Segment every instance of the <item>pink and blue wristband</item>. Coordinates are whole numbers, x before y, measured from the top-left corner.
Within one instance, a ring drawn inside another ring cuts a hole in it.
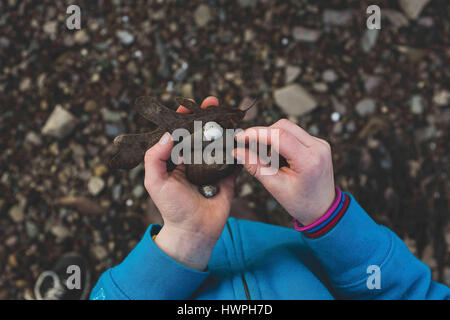
[[[317,238],[324,235],[333,228],[342,217],[346,211],[348,207],[350,201],[350,197],[336,187],[336,197],[334,202],[323,216],[312,224],[305,226],[301,225],[295,218],[294,221],[294,228],[298,231],[302,232],[306,237],[311,238]]]

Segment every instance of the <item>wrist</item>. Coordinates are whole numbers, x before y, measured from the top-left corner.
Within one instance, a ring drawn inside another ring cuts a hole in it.
[[[334,187],[332,196],[331,200],[327,201],[328,204],[318,211],[318,215],[312,216],[308,219],[300,219],[294,218],[294,225],[296,230],[300,231],[304,231],[314,227],[324,221],[335,211],[341,200],[341,191],[338,187]],[[300,226],[299,221],[301,224]]]
[[[213,249],[218,239],[215,237],[211,237],[205,234],[195,232],[168,225],[164,225],[156,237],[155,242],[159,248],[172,258],[190,268],[202,271],[206,269],[208,263]]]

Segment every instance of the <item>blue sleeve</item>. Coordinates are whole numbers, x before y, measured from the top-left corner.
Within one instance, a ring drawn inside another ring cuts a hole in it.
[[[431,280],[431,272],[428,266],[423,263],[412,254],[402,240],[389,229],[375,223],[359,205],[351,195],[347,210],[338,223],[324,236],[314,239],[303,236],[306,242],[325,269],[339,298],[350,299],[450,299],[450,288],[444,285]]]
[[[90,299],[95,300],[101,300],[136,299],[140,300],[149,299],[189,299],[207,277],[209,273],[195,270],[187,267],[171,258],[160,249],[154,242],[151,237],[161,228],[159,225],[151,225],[145,233],[142,239],[125,259],[122,263],[104,272],[91,292]]]

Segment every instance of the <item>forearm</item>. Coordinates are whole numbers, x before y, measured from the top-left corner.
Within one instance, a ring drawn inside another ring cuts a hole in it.
[[[160,249],[175,260],[184,265],[190,268],[201,271],[206,270],[212,252],[217,241],[217,237],[213,237],[203,234],[184,230],[174,227],[168,226],[164,226],[155,238],[155,242]]]
[[[160,226],[152,225],[146,232],[141,240],[121,264],[110,269],[104,273],[91,293],[91,299],[189,299],[197,289],[210,274],[206,271],[199,271],[191,268],[175,260],[160,249],[152,239],[152,235],[156,234],[159,230]]]
[[[444,285],[431,281],[431,273],[428,267],[415,257],[408,249],[401,239],[388,229],[375,223],[356,202],[354,198],[350,196],[347,210],[334,227],[325,234],[317,238],[305,237],[306,242],[325,268],[334,286],[340,297],[348,299],[443,299],[450,297],[450,289]],[[373,271],[379,267],[379,287],[373,285]]]

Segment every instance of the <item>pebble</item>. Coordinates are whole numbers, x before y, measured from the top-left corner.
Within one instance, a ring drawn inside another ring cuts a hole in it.
[[[338,122],[340,119],[340,114],[337,112],[333,112],[331,115],[331,120],[334,122]]]
[[[88,112],[92,112],[96,110],[97,108],[97,103],[93,100],[88,100],[84,105],[84,111]]]
[[[370,75],[366,77],[364,81],[364,87],[367,93],[371,93],[381,84],[382,80],[379,76]]]
[[[80,44],[82,45],[87,43],[88,41],[89,43],[90,38],[86,31],[83,28],[75,33],[74,38],[75,43]]]
[[[30,78],[27,77],[22,80],[21,81],[19,85],[19,90],[23,92],[29,90],[31,86],[31,82],[32,83]]]
[[[320,38],[321,32],[320,30],[317,30],[305,28],[300,26],[297,26],[293,28],[292,32],[292,36],[296,41],[305,42],[315,42]]]
[[[379,33],[379,29],[371,29],[373,30],[367,29],[369,30],[366,30],[361,40],[361,46],[364,52],[368,53],[372,50],[376,43],[378,38]]]
[[[55,108],[49,117],[42,130],[42,134],[52,136],[56,138],[63,138],[71,133],[77,124],[77,119],[69,112],[63,108],[57,104]]]
[[[386,17],[393,26],[397,28],[405,27],[409,25],[409,21],[407,17],[401,12],[395,10],[389,9],[384,9],[383,7],[382,14],[382,15]]]
[[[421,95],[414,95],[411,99],[410,106],[411,112],[414,114],[418,115],[423,113],[424,109],[424,104],[423,99]]]
[[[285,73],[286,77],[285,78],[285,83],[288,84],[292,82],[299,76],[301,72],[301,68],[297,66],[293,65],[287,65],[285,69]]]
[[[433,97],[433,102],[437,105],[441,107],[443,106],[447,106],[449,105],[450,97],[450,91],[444,90],[437,92]]]
[[[31,221],[26,221],[25,225],[25,229],[27,233],[27,234],[30,238],[34,238],[38,235],[39,231],[39,230],[35,223]]]
[[[407,16],[411,19],[413,20],[417,19],[424,8],[428,3],[431,0],[399,0],[399,4],[402,9]]]
[[[343,26],[347,25],[352,21],[353,17],[352,12],[349,10],[337,10],[325,9],[323,15],[323,22],[325,25],[334,26]]]
[[[199,186],[199,192],[206,198],[210,198],[215,196],[219,191],[219,187],[216,185],[201,185],[203,186]]]
[[[112,189],[112,196],[115,201],[116,201],[120,200],[122,192],[122,186],[120,185],[114,185]]]
[[[305,114],[311,111],[317,107],[317,102],[304,88],[297,84],[291,84],[289,85],[275,90],[274,94],[274,98],[276,103],[287,115],[298,116]]]
[[[43,29],[44,33],[51,35],[52,35],[56,34],[57,30],[58,22],[56,21],[48,21],[43,25]]]
[[[103,189],[105,185],[105,183],[101,178],[97,177],[93,176],[95,177],[91,177],[88,182],[88,189],[91,195],[95,196],[99,194]]]
[[[137,185],[133,188],[132,192],[133,196],[137,199],[141,198],[145,192],[145,188],[141,185]]]
[[[25,137],[24,142],[28,144],[35,145],[33,146],[38,146],[42,144],[42,140],[40,136],[34,132],[32,131],[29,131]]]
[[[118,136],[121,132],[121,130],[117,125],[108,123],[108,124],[105,125],[105,129],[107,136],[114,137]]]
[[[51,227],[51,233],[56,237],[57,241],[61,241],[65,239],[70,236],[70,232],[69,229],[64,226],[60,224],[58,224]]]
[[[15,205],[11,207],[8,213],[11,218],[14,222],[19,223],[23,221],[24,219],[24,210],[23,206],[19,205]]]
[[[105,259],[108,255],[108,251],[102,246],[100,245],[96,245],[91,248],[91,252],[97,261],[101,261]]]
[[[122,44],[126,45],[130,45],[134,42],[135,38],[133,34],[126,30],[121,30],[117,31],[116,35]]]
[[[367,98],[360,100],[357,104],[355,108],[356,108],[357,113],[361,116],[366,117],[364,116],[370,115],[374,113],[376,109],[376,104],[374,100],[370,98]]]
[[[244,197],[253,193],[253,191],[252,187],[249,183],[245,183],[241,188],[240,194],[239,195],[240,197]]]
[[[208,6],[204,4],[200,4],[196,9],[194,13],[194,19],[197,26],[202,27],[203,27],[208,24],[208,22],[212,19],[210,10]]]
[[[328,69],[329,70],[325,70],[322,75],[322,79],[326,82],[330,83],[335,82],[338,78],[338,76],[334,70]]]
[[[103,120],[107,122],[118,122],[121,120],[121,116],[120,112],[114,111],[111,110],[106,108],[102,108],[101,112],[102,114]]]
[[[328,87],[326,83],[320,82],[319,83],[315,83],[314,82],[313,87],[316,92],[323,93],[328,91]]]

